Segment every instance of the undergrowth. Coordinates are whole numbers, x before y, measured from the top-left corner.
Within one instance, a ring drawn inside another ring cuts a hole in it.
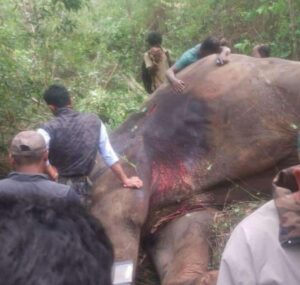
[[[214,222],[211,228],[211,237],[209,238],[209,242],[212,255],[211,256],[211,262],[209,266],[209,270],[218,270],[221,258],[222,253],[229,238],[232,231],[239,222],[244,218],[250,214],[263,204],[266,202],[263,200],[256,201],[238,202],[227,206],[224,210],[217,213],[214,217]],[[146,252],[141,251],[139,258],[136,281],[136,285],[155,285],[159,284],[159,278],[156,272],[155,273],[155,268]]]

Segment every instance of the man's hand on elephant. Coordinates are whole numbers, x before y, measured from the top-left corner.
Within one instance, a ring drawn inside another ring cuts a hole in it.
[[[168,69],[166,73],[166,76],[172,87],[175,91],[177,94],[181,94],[185,88],[185,83],[181,80],[177,78],[175,74],[181,70],[177,70],[176,66],[174,65]]]
[[[138,189],[142,187],[143,186],[143,182],[142,181],[139,177],[134,176],[129,178],[124,179],[123,184],[124,187],[127,188],[131,188]]]
[[[181,94],[185,88],[185,83],[181,80],[176,78],[173,82],[172,80],[172,84],[171,82],[173,88],[176,92],[177,94]]]
[[[123,185],[123,187],[130,188],[140,188],[144,185],[143,184],[142,180],[138,177],[134,176],[130,177],[127,176],[122,167],[119,161],[118,161],[112,165],[111,168],[111,169],[116,175],[122,183]]]
[[[229,62],[229,56],[231,53],[231,52],[230,48],[226,47],[222,47],[222,50],[219,55],[218,53],[217,59],[216,61],[217,65],[223,65]]]

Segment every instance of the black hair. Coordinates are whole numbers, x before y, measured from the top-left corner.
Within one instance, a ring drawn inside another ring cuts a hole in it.
[[[54,285],[111,285],[111,271],[113,259],[113,253],[111,244],[99,222],[84,209],[82,205],[78,202],[60,198],[49,198],[35,194],[26,194],[20,195],[0,193],[0,253],[0,259],[1,285]]]
[[[64,107],[70,104],[70,95],[68,91],[64,86],[56,84],[53,84],[45,91],[43,95],[44,99],[48,105],[52,105],[59,108],[62,107]]]
[[[260,45],[258,48],[258,51],[262,58],[270,57],[271,51],[271,49],[269,45],[263,44],[264,45]]]
[[[162,43],[162,35],[160,33],[153,31],[152,31],[148,33],[147,37],[147,41],[150,46],[161,45]]]
[[[208,37],[203,41],[201,45],[200,52],[205,54],[206,55],[214,54],[215,53],[219,53],[221,50],[220,41],[215,37]]]

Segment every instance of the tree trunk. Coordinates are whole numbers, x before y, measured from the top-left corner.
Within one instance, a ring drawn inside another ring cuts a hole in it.
[[[298,50],[296,34],[296,22],[294,10],[293,0],[287,0],[288,4],[289,13],[290,21],[290,30],[292,45],[292,57],[294,60],[298,60],[298,55],[297,50]]]

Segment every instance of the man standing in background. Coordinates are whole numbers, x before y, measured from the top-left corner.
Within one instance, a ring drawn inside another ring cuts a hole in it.
[[[165,83],[166,75],[166,70],[171,66],[169,53],[166,49],[162,48],[162,35],[157,32],[149,32],[147,36],[147,42],[150,48],[144,55],[144,59],[142,67],[142,77],[143,81],[146,91],[150,94],[154,92],[164,81]]]

